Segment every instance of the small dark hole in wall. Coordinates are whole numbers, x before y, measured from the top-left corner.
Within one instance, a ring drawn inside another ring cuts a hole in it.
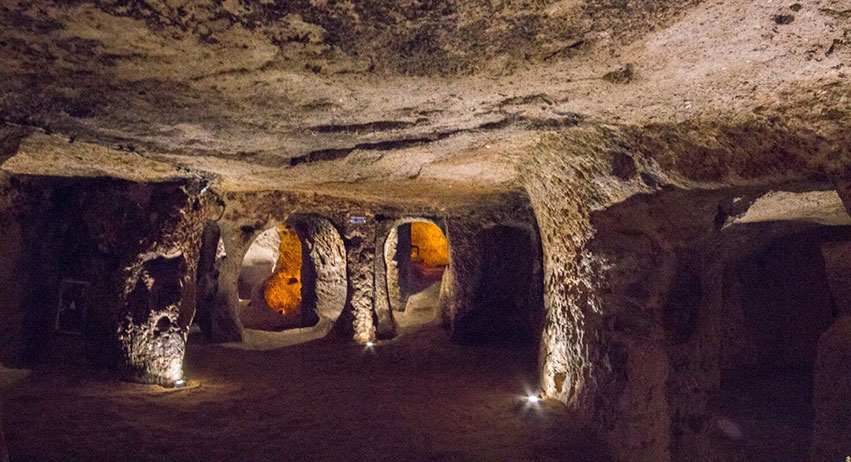
[[[624,180],[632,179],[637,174],[637,170],[634,159],[625,153],[614,153],[612,159],[612,172],[615,176]]]
[[[158,334],[168,331],[172,325],[171,321],[168,316],[163,316],[158,319],[156,324],[156,328],[155,332]]]
[[[795,21],[795,17],[792,15],[786,15],[782,14],[780,15],[775,15],[773,18],[774,22],[779,25],[786,25],[790,24]]]

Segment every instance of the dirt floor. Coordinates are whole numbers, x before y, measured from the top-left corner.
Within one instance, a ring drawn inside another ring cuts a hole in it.
[[[604,461],[609,459],[587,429],[559,403],[545,402],[531,406],[524,398],[536,382],[536,349],[499,346],[467,346],[450,343],[440,325],[436,309],[440,283],[410,297],[405,313],[396,313],[401,337],[366,348],[335,337],[274,349],[272,343],[216,345],[204,344],[202,334],[191,336],[185,365],[189,386],[180,390],[115,381],[108,373],[83,368],[44,366],[29,373],[0,368],[0,386],[5,387],[4,423],[13,461],[50,460],[279,460]],[[752,371],[729,383],[718,397],[711,443],[718,461],[805,461],[811,429],[811,372],[791,370],[779,375]],[[311,335],[297,334],[303,341]]]
[[[190,345],[186,360],[186,376],[199,385],[177,390],[114,381],[105,374],[82,369],[38,369],[6,391],[4,409],[6,430],[13,461],[40,460],[601,460],[590,448],[597,446],[559,404],[547,403],[532,408],[521,398],[535,381],[535,350],[459,346],[449,342],[441,329],[431,326],[389,343],[379,344],[370,349],[343,341],[327,339],[270,351],[255,351],[200,344]]]

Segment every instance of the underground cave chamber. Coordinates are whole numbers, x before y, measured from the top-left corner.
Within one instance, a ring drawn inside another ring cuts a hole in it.
[[[722,369],[720,388],[714,403],[727,420],[739,422],[747,430],[749,438],[761,438],[774,442],[761,449],[762,454],[744,454],[750,458],[767,456],[779,460],[805,460],[814,432],[814,384],[819,340],[839,318],[839,308],[831,289],[824,253],[833,251],[835,246],[851,246],[851,226],[815,226],[810,229],[790,230],[790,234],[775,238],[754,248],[728,267],[725,277],[725,296],[735,313],[742,315],[738,335],[729,340],[730,357]],[[779,228],[782,223],[775,223],[762,230],[771,234],[770,227]],[[743,428],[735,437],[745,437]]]
[[[613,316],[601,323],[604,334],[621,339],[637,333],[659,340],[667,368],[663,374],[647,373],[665,393],[664,402],[671,408],[672,450],[693,454],[710,441],[729,453],[751,458],[754,451],[782,458],[804,457],[832,407],[818,403],[833,399],[836,377],[829,366],[842,358],[824,346],[847,309],[846,275],[851,225],[833,190],[773,194],[762,191],[675,191],[638,197],[592,216],[597,233],[585,249],[601,261],[593,280],[607,285],[596,287],[603,311]],[[127,379],[161,383],[182,374],[186,317],[181,318],[184,296],[195,288],[198,324],[212,324],[204,310],[232,310],[243,324],[244,343],[276,348],[328,336],[330,326],[348,327],[358,313],[378,326],[381,297],[398,305],[389,311],[397,329],[393,335],[377,336],[375,356],[397,341],[405,342],[404,313],[418,306],[410,301],[431,291],[428,320],[440,319],[453,342],[446,351],[463,351],[468,344],[497,352],[501,344],[537,346],[544,322],[542,249],[535,224],[526,210],[517,215],[526,219],[470,219],[458,215],[440,219],[381,217],[380,220],[352,223],[347,215],[331,219],[304,213],[263,221],[263,226],[251,226],[225,215],[219,222],[192,216],[192,235],[186,239],[200,246],[177,252],[168,244],[160,252],[136,251],[125,258],[105,243],[118,243],[114,235],[134,229],[141,217],[151,219],[147,209],[124,212],[129,217],[127,228],[114,229],[108,215],[97,211],[105,202],[93,202],[84,214],[46,215],[24,233],[39,231],[39,224],[58,220],[69,222],[52,230],[57,240],[30,243],[44,247],[39,258],[41,275],[56,262],[103,273],[62,272],[61,279],[90,281],[100,291],[96,275],[103,275],[121,261],[132,270],[118,306],[130,314],[125,328],[130,353],[157,348],[150,356],[127,354],[138,368],[158,375],[128,375]],[[291,324],[256,324],[244,310],[250,301],[261,299],[272,314],[286,318],[287,313],[299,313]],[[626,348],[607,352],[612,369],[628,377],[635,368],[659,366],[653,362],[627,363],[634,352]],[[57,304],[88,303],[76,287],[45,305],[48,314]],[[75,188],[57,195],[58,211],[78,193],[82,203],[92,197]],[[311,335],[281,342],[267,336],[313,328]],[[177,206],[192,210],[192,201],[166,187],[160,194],[174,194]],[[222,360],[201,344],[191,360],[203,365],[207,354]],[[395,281],[401,295],[397,302],[388,296]],[[823,208],[795,210],[797,201]],[[824,201],[829,199],[838,213],[825,213]],[[353,293],[362,293],[367,304],[353,303]],[[280,282],[290,291],[282,295],[274,291]],[[522,355],[527,366],[541,360]],[[70,330],[80,319],[70,317],[66,324]],[[77,263],[82,258],[95,262],[89,266]],[[643,381],[631,381],[629,386],[642,386]],[[186,268],[197,266],[197,276]]]
[[[441,281],[449,263],[449,245],[443,230],[432,221],[412,221],[396,225],[389,231],[384,244],[384,258],[388,304],[393,314],[394,322],[400,327],[420,323],[425,323],[435,320],[438,313]]]
[[[0,409],[0,462],[51,460],[476,460],[840,462],[851,456],[851,13],[849,0],[789,1],[758,0],[326,1],[123,0],[41,1],[0,1]]]

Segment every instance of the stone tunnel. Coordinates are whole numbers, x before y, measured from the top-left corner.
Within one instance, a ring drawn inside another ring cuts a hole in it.
[[[420,2],[32,1],[7,0],[0,3],[0,460],[380,460],[845,461],[851,451],[851,7],[835,0],[781,3],[762,0]]]

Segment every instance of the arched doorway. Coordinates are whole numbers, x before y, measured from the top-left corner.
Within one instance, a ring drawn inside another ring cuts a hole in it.
[[[302,243],[294,228],[285,224],[279,224],[260,233],[246,252],[238,281],[238,290],[240,302],[239,315],[244,327],[258,330],[277,331],[295,327],[305,327],[316,323],[317,319],[307,310],[302,310]]]
[[[269,228],[257,235],[245,254],[237,282],[239,302],[237,313],[244,328],[244,340],[249,343],[261,343],[265,346],[280,346],[320,337],[327,333],[342,311],[345,303],[347,291],[345,247],[338,231],[327,219],[313,215],[293,215],[284,222]],[[270,333],[297,330],[296,336],[273,337]]]
[[[403,221],[391,229],[385,241],[384,254],[385,258],[388,301],[397,324],[401,328],[432,322],[437,318],[442,278],[449,264],[449,246],[445,233],[435,222],[424,219],[412,219]]]

